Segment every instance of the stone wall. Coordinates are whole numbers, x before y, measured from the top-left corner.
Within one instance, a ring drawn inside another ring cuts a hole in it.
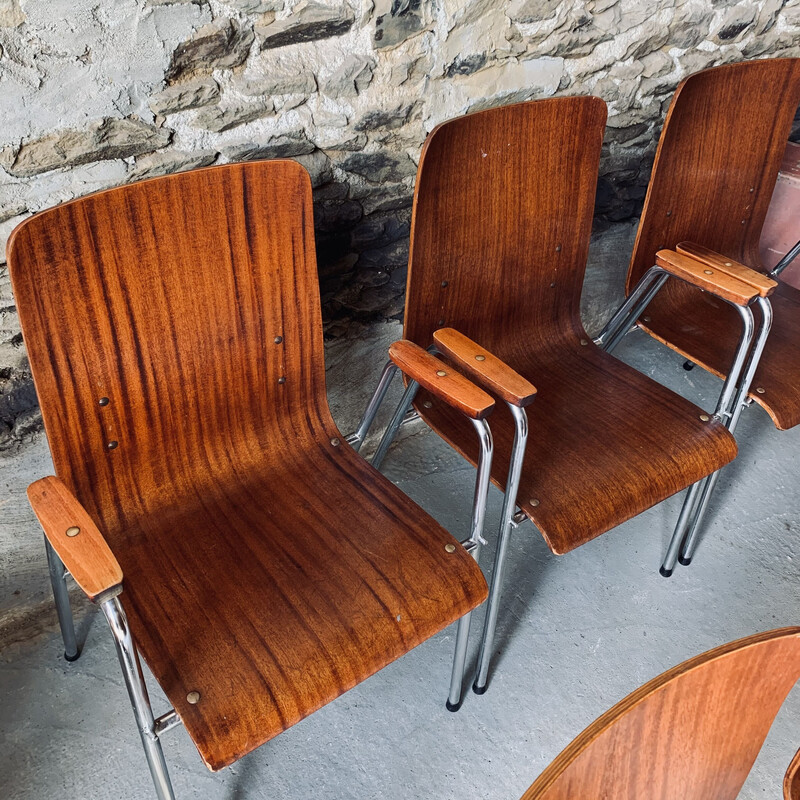
[[[216,163],[275,157],[297,158],[312,174],[326,332],[330,335],[354,334],[363,322],[401,314],[414,174],[425,134],[443,119],[495,105],[565,93],[598,94],[611,106],[597,206],[599,223],[636,216],[643,197],[657,132],[672,90],[684,75],[708,66],[753,57],[800,54],[800,0],[326,0],[0,0],[0,247],[16,224],[32,212],[89,192],[135,180]],[[7,275],[0,264],[0,447],[10,445],[38,427],[38,416]]]

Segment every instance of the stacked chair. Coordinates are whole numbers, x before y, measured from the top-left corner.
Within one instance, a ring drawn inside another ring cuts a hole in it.
[[[768,276],[757,262],[758,240],[792,116],[800,101],[800,60],[786,59],[720,67],[691,77],[679,87],[661,138],[627,282],[628,297],[594,341],[579,317],[607,108],[598,97],[560,97],[488,110],[442,124],[425,141],[415,188],[403,340],[396,342],[357,432],[345,437],[336,428],[327,403],[309,177],[289,160],[230,165],[149,180],[66,203],[23,222],[8,243],[8,263],[56,473],[31,485],[28,496],[42,527],[67,659],[79,657],[65,580],[69,573],[109,621],[159,800],[174,798],[160,737],[182,722],[210,770],[224,768],[452,623],[458,624],[447,709],[460,707],[471,612],[489,596],[473,690],[487,691],[510,532],[529,518],[555,554],[567,553],[683,490],[688,490],[661,572],[690,560],[718,473],[738,452],[733,434],[741,409],[754,398],[783,429],[800,423],[800,292],[779,283],[791,255]],[[781,703],[800,673],[800,628],[754,636],[684,663],[632,694],[580,735],[525,793],[525,800],[585,797],[734,798]],[[476,468],[470,536],[461,544],[377,471],[411,409]],[[635,325],[726,380],[712,414],[615,358],[611,351]],[[489,481],[504,492],[490,589],[478,567]],[[370,464],[358,452],[398,371],[406,388]],[[140,653],[173,707],[156,718],[141,675]],[[800,755],[786,774],[786,798],[800,799]]]

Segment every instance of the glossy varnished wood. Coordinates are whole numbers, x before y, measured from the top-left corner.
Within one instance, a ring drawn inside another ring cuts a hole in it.
[[[751,284],[709,265],[706,259],[700,259],[688,254],[670,250],[661,250],[656,253],[655,264],[684,281],[740,306],[747,306],[754,298],[759,296],[759,289]]]
[[[800,800],[800,748],[795,755],[785,775],[783,787],[784,795],[784,800]]]
[[[777,289],[778,283],[767,275],[721,255],[707,248],[692,242],[681,242],[676,246],[676,250],[679,254],[688,255],[701,261],[714,270],[720,271],[745,283],[756,289],[759,297],[768,297]]]
[[[320,707],[476,606],[486,595],[486,584],[474,560],[460,547],[447,551],[454,538],[345,444],[327,405],[309,177],[296,163],[275,161],[214,168],[147,181],[77,200],[36,216],[17,229],[8,247],[9,267],[57,474],[96,522],[124,572],[122,599],[139,649],[211,769],[223,767]],[[196,705],[186,702],[190,691],[201,694]]]
[[[426,141],[416,185],[405,321],[405,337],[427,348],[439,328],[451,327],[487,350],[536,387],[536,400],[527,408],[530,429],[518,500],[555,553],[564,553],[643,511],[732,460],[736,452],[735,441],[719,423],[700,420],[702,410],[593,345],[580,320],[580,305],[606,112],[599,98],[575,97],[537,101],[474,114],[439,126]],[[431,426],[475,464],[478,455],[473,431],[441,402],[421,394],[415,406]],[[504,487],[513,432],[511,413],[501,404],[490,419],[496,447],[491,476],[496,484]]]
[[[471,377],[492,390],[504,401],[520,407],[526,407],[535,399],[536,389],[532,384],[487,350],[452,328],[445,328],[434,332],[433,339],[439,350],[450,358]]]
[[[654,262],[656,251],[689,241],[763,273],[759,255],[759,240],[792,123],[800,101],[800,59],[766,59],[716,67],[690,76],[677,88],[662,131],[628,275],[628,292]],[[741,322],[735,310],[690,286],[671,280],[647,310],[642,326],[658,339],[718,375],[727,375],[741,330]],[[772,300],[776,314],[771,335],[751,389],[751,397],[768,411],[779,428],[786,429],[800,422],[800,291],[781,282]]]
[[[800,628],[791,628],[760,634],[723,646],[681,664],[638,689],[589,726],[550,765],[523,796],[522,800],[699,800],[735,800],[748,775],[770,727],[788,692],[800,677]]]
[[[470,381],[457,371],[414,343],[406,340],[401,340],[392,344],[389,349],[390,358],[406,376],[415,380],[423,387],[440,399],[472,419],[483,419],[493,410],[495,403],[493,398]]]
[[[111,597],[120,590],[123,577],[121,569],[111,550],[92,519],[60,479],[50,476],[36,481],[28,487],[27,496],[48,540],[80,588],[92,600]]]

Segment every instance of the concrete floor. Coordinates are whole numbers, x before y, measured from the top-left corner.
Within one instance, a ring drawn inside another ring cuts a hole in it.
[[[799,463],[800,430],[777,432],[764,412],[754,406],[744,415],[739,430],[740,456],[723,474],[699,551],[691,568],[678,567],[669,581],[656,574],[681,502],[676,496],[565,557],[553,557],[530,522],[513,534],[490,689],[482,698],[469,693],[459,714],[444,710],[455,629],[439,634],[352,691],[221,773],[208,773],[181,727],[168,734],[163,743],[178,799],[222,800],[327,797],[345,800],[412,798],[514,800],[575,735],[621,697],[672,665],[719,644],[754,632],[800,623],[800,576],[794,556],[800,525]],[[0,796],[6,800],[151,798],[152,790],[109,632],[94,608],[75,595],[79,635],[86,645],[79,662],[66,664],[49,593],[40,531],[23,495],[28,483],[51,470],[43,437],[0,464]],[[385,473],[459,537],[467,534],[473,471],[420,422],[407,427],[383,466]],[[344,433],[351,431],[379,372],[388,344],[401,335],[400,325],[386,323],[357,341],[335,341],[327,347],[331,405]],[[617,355],[708,409],[713,407],[720,382],[699,370],[684,372],[681,359],[638,331],[625,339]],[[794,689],[780,713],[741,798],[780,798],[782,776],[800,742],[800,689]],[[629,253],[630,227],[608,234],[587,279],[586,315],[591,330],[608,307],[602,293],[619,291],[619,265]],[[493,489],[488,517],[491,546],[499,516],[500,494]],[[483,616],[478,612],[470,646],[473,658]],[[167,707],[155,686],[151,695],[157,715]],[[482,561],[488,574],[493,547],[489,547]],[[612,282],[603,265],[615,262]]]

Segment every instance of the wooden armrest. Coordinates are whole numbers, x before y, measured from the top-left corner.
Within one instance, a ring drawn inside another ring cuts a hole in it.
[[[434,395],[459,410],[472,419],[484,419],[496,405],[493,398],[458,372],[417,345],[407,340],[402,340],[392,344],[389,349],[389,356],[402,372],[417,382]]]
[[[537,389],[527,380],[497,357],[464,335],[452,328],[446,328],[435,331],[433,338],[439,349],[466,371],[469,376],[486,388],[494,392],[506,402],[519,407],[525,407],[534,401]]]
[[[710,267],[740,280],[758,291],[759,296],[766,297],[772,294],[779,284],[767,275],[721,255],[701,245],[690,242],[680,242],[676,248],[678,253],[690,256]]]
[[[739,279],[712,267],[695,257],[668,250],[661,250],[656,255],[656,265],[671,274],[719,297],[740,306],[746,306],[755,298],[759,296],[759,290]]]
[[[27,494],[34,512],[41,525],[50,544],[78,585],[90,599],[95,600],[103,595],[105,599],[120,592],[123,576],[120,566],[102,535],[87,512],[66,486],[59,478],[51,476],[36,481],[28,487]]]
[[[789,766],[785,775],[783,787],[784,795],[784,800],[800,800],[800,750],[798,750]]]

